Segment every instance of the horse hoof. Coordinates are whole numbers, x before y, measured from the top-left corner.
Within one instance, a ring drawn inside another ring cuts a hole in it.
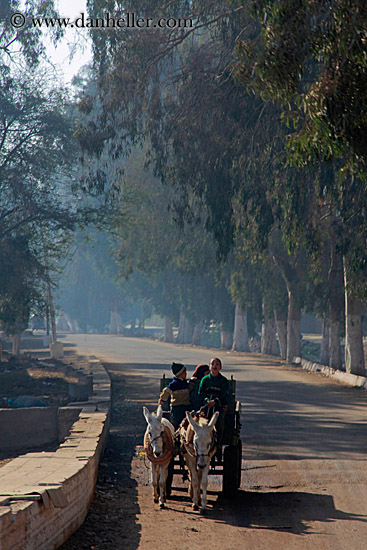
[[[198,511],[199,509],[199,507],[196,503],[195,505],[194,503],[193,508],[194,511]]]
[[[154,498],[154,503],[156,503],[156,505],[159,501],[159,499],[158,498]]]
[[[205,509],[207,508],[201,508],[200,511],[201,514],[204,515],[205,515],[207,510]]]
[[[160,503],[160,509],[164,509],[165,508],[165,504],[164,503]]]

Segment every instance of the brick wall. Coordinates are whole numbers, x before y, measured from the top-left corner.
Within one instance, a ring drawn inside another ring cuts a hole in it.
[[[28,453],[17,458],[0,468],[0,550],[55,550],[83,523],[93,497],[100,458],[106,442],[109,425],[110,397],[110,381],[106,372],[97,361],[91,364],[94,376],[93,396],[83,407],[78,420],[73,424],[70,434],[55,452],[35,453]]]

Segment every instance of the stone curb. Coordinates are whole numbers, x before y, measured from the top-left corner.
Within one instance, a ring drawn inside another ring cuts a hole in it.
[[[334,369],[327,366],[309,361],[300,357],[294,357],[292,363],[295,365],[300,366],[304,369],[311,372],[317,372],[322,374],[337,381],[350,386],[362,388],[367,390],[367,378],[362,376],[355,375]]]
[[[55,452],[28,453],[18,457],[0,468],[0,550],[57,550],[84,521],[93,497],[97,477],[99,461],[105,446],[109,429],[111,384],[107,372],[97,360],[91,359],[90,364],[93,375],[93,396],[83,403],[78,402],[67,405],[82,408],[78,419],[73,425],[68,436]]]

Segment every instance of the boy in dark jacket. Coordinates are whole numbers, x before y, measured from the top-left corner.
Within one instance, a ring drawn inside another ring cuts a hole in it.
[[[161,405],[170,398],[171,410],[171,421],[176,431],[177,430],[181,422],[185,417],[186,411],[190,410],[190,391],[194,388],[195,381],[191,380],[186,380],[187,373],[185,365],[173,362],[171,368],[172,372],[174,376],[172,381],[168,385],[161,393],[158,404]]]

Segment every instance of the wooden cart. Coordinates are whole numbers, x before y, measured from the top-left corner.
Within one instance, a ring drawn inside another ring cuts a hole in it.
[[[236,382],[231,375],[229,382],[233,398],[232,406],[228,408],[225,417],[225,423],[222,444],[222,460],[212,459],[209,475],[222,475],[222,490],[225,495],[231,495],[235,493],[241,484],[242,444],[240,437],[241,425],[240,419],[241,413],[241,403],[236,400]],[[183,479],[187,479],[188,475],[183,458],[179,452],[173,458],[170,464],[166,488],[168,498],[171,492],[171,488],[174,475],[182,475]],[[166,378],[164,374],[160,381],[160,392],[171,382],[172,378]],[[162,407],[164,411],[163,415],[168,419],[170,418],[170,404],[168,399]]]

